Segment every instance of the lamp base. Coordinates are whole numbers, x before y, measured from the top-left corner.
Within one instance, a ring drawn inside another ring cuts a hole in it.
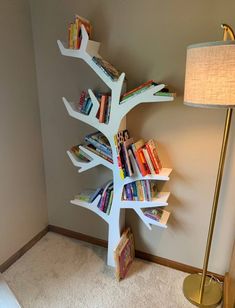
[[[204,292],[202,300],[202,303],[199,302],[200,285],[202,277],[202,275],[198,274],[191,274],[185,278],[183,285],[183,292],[185,297],[193,304],[199,307],[216,307],[220,302],[222,298],[222,288],[220,284],[212,278],[206,277],[205,283]]]

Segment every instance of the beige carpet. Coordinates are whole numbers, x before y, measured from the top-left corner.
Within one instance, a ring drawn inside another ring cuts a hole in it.
[[[52,233],[48,233],[45,237],[40,240],[36,245],[4,273],[4,277],[15,294],[21,305],[25,308],[73,308],[77,307],[82,308],[148,308],[152,307],[157,308],[178,308],[195,307],[185,300],[182,291],[182,286],[183,280],[186,274],[172,269],[151,263],[136,259],[131,268],[125,280],[118,282],[115,279],[113,269],[105,265],[106,253],[106,249],[75,240]]]

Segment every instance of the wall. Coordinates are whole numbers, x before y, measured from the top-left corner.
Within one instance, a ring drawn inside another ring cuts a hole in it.
[[[102,166],[79,175],[64,152],[72,145],[80,143],[85,133],[92,132],[92,128],[69,117],[60,98],[64,96],[71,100],[77,100],[82,89],[90,87],[99,88],[101,83],[91,70],[82,61],[61,56],[56,43],[57,39],[67,40],[66,27],[76,13],[91,19],[94,29],[94,39],[102,42],[101,55],[114,64],[122,71],[126,71],[129,89],[149,79],[166,82],[172,90],[177,92],[177,98],[174,103],[158,104],[149,104],[137,107],[127,118],[128,126],[132,135],[137,139],[141,137],[158,139],[161,157],[164,164],[174,169],[170,182],[162,185],[164,189],[172,192],[169,209],[173,212],[168,229],[164,231],[154,226],[151,233],[130,210],[127,215],[127,220],[134,230],[137,248],[146,252],[197,267],[201,267],[205,244],[220,149],[225,112],[221,110],[194,109],[183,105],[183,94],[186,46],[190,44],[206,41],[220,40],[223,36],[219,25],[224,21],[235,28],[235,22],[231,13],[235,8],[234,0],[225,1],[213,0],[202,1],[170,0],[127,1],[63,0],[39,1],[31,0],[31,4],[41,115],[50,223],[103,239],[107,237],[107,226],[97,217],[85,209],[69,206],[69,199],[84,187],[94,187],[110,175]],[[210,270],[223,274],[228,266],[234,232],[235,206],[234,208],[235,192],[232,185],[235,179],[234,141],[235,125],[233,121],[217,220],[210,264]]]
[[[36,78],[30,12],[28,1],[23,1],[13,0],[9,1],[5,0],[0,2],[0,34],[1,38],[0,61],[0,142],[1,146],[0,151],[0,265],[30,240],[47,225],[47,214],[44,173],[43,169],[42,148],[40,125],[39,110],[37,95]]]

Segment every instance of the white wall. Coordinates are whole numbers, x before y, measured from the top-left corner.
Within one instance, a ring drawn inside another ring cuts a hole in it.
[[[30,240],[47,225],[47,215],[44,172],[43,167],[42,148],[39,111],[37,96],[36,78],[29,3],[25,0],[20,1],[16,0],[5,0],[0,2],[0,35],[1,39],[0,60],[0,155],[0,265]]]
[[[225,112],[218,110],[196,109],[184,106],[182,98],[184,80],[186,45],[206,41],[220,40],[222,36],[220,25],[224,21],[235,27],[234,15],[235,5],[234,0],[185,1],[153,0],[146,1],[74,0],[31,0],[31,5],[42,127],[50,223],[100,238],[107,238],[107,227],[99,218],[85,209],[69,206],[69,200],[83,187],[99,185],[109,174],[102,167],[91,170],[84,174],[78,174],[64,152],[72,145],[81,142],[84,135],[93,129],[69,117],[61,101],[62,95],[72,100],[78,99],[81,90],[90,87],[98,88],[101,83],[90,69],[82,61],[63,57],[59,53],[56,43],[57,39],[67,40],[66,28],[76,12],[90,19],[94,27],[94,39],[102,42],[101,55],[127,74],[129,89],[149,79],[166,82],[179,95],[174,103],[139,106],[128,115],[128,126],[133,137],[157,138],[159,144],[161,157],[165,166],[173,167],[174,171],[170,182],[165,184],[163,188],[171,190],[170,208],[172,215],[168,229],[163,231],[155,227],[151,233],[132,212],[128,212],[127,219],[134,231],[137,249],[156,255],[201,268],[205,244],[219,155]],[[234,235],[235,201],[235,192],[233,188],[235,177],[234,143],[235,121],[233,121],[217,220],[210,264],[210,270],[223,274],[227,268]]]

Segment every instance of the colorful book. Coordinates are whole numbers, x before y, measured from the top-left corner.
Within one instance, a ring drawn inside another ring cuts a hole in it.
[[[79,193],[75,196],[75,199],[82,201],[89,202],[87,203],[92,203],[101,192],[101,189],[99,188],[97,189],[87,189]]]
[[[139,170],[142,175],[143,176],[147,175],[147,171],[146,171],[144,166],[140,157],[139,152],[137,152],[135,144],[132,144],[131,146],[133,154],[137,164]]]
[[[112,151],[110,145],[105,143],[104,140],[105,140],[103,137],[103,142],[99,141],[101,140],[100,132],[96,132],[85,136],[85,141],[91,144],[97,149],[101,150],[105,155],[107,155],[112,158]]]
[[[126,140],[123,143],[123,148],[122,146],[123,151],[123,155],[124,157],[125,163],[127,174],[128,176],[132,176],[133,174],[133,169],[130,159],[128,151],[131,147],[131,146],[133,143],[133,138],[130,138]]]
[[[101,58],[94,56],[93,55],[92,61],[101,68],[104,73],[114,81],[118,79],[120,75],[119,71],[111,64],[107,61]]]
[[[108,214],[106,215],[109,215],[111,211],[112,204],[113,198],[113,190],[111,190],[110,195],[109,201],[106,213]]]
[[[105,121],[105,116],[107,105],[107,95],[102,95],[101,97],[100,106],[99,119],[99,123],[104,123]]]
[[[121,99],[123,99],[129,95],[137,91],[146,86],[151,85],[154,81],[155,80],[150,80],[146,82],[131,90],[127,92],[121,96]]]
[[[157,84],[153,82],[151,83],[147,83],[145,86],[141,87],[135,91],[132,91],[134,92],[128,94],[123,97],[122,98],[121,103],[120,101],[121,105],[123,103],[130,98],[143,92],[147,90],[156,86]]]
[[[130,230],[130,227],[123,232],[120,241],[118,245],[114,251],[114,255],[116,266],[116,277],[118,280],[124,279],[134,259],[135,253],[134,243],[134,239],[133,235]]]
[[[103,158],[111,163],[113,163],[113,160],[102,152],[98,152],[94,146],[90,144],[87,144],[83,145],[83,147],[97,155]]]
[[[166,225],[167,222],[169,218],[170,214],[171,213],[167,211],[160,208],[148,208],[143,210],[144,215],[151,219],[152,219],[162,224]]]
[[[114,135],[114,140],[116,151],[117,158],[119,170],[120,171],[120,175],[121,179],[123,179],[127,176],[126,175],[124,164],[125,164],[124,159],[122,152],[122,145],[125,140],[129,139],[129,134],[128,130],[121,130],[123,131],[119,131],[118,134]]]
[[[103,187],[103,189],[100,201],[98,205],[98,208],[102,211],[104,211],[105,204],[107,196],[107,191],[112,184],[113,186],[113,181],[111,180],[112,181],[108,181]]]
[[[83,149],[80,149],[80,145],[75,145],[77,146],[73,146],[70,150],[70,152],[76,157],[74,158],[79,158],[81,160],[85,162],[87,162],[91,161],[91,159],[86,153],[81,150]]]
[[[148,151],[154,166],[155,170],[157,170],[158,168],[159,172],[162,168],[162,164],[159,157],[157,149],[156,144],[153,139],[151,139],[146,143],[146,147]]]
[[[156,174],[151,160],[148,152],[145,146],[142,150],[147,164],[151,174],[154,174],[152,175]]]

